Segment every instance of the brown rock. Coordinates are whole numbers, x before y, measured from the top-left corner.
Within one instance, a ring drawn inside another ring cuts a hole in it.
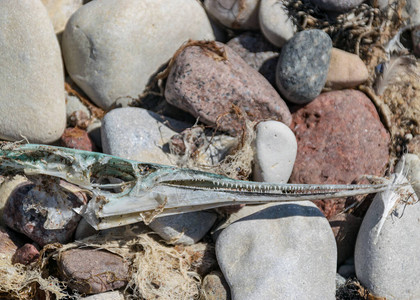
[[[358,232],[363,218],[356,217],[351,214],[339,214],[332,217],[329,221],[330,225],[332,229],[336,240],[338,256],[337,257],[337,266],[341,265],[347,259],[353,255]]]
[[[208,300],[229,300],[231,299],[229,286],[228,285],[221,272],[215,271],[205,277],[203,281],[202,286],[201,292],[202,294],[202,298]]]
[[[298,151],[293,171],[289,181],[293,183],[334,184],[349,184],[364,174],[382,176],[389,158],[388,150],[390,138],[388,133],[380,121],[374,106],[369,99],[361,92],[354,90],[345,90],[324,93],[307,105],[299,108],[293,113],[293,121],[291,127],[297,137]],[[332,206],[326,215],[330,216],[336,212],[337,200],[328,200],[319,202],[325,207]]]
[[[93,144],[86,131],[76,127],[74,128],[68,128],[66,129],[61,137],[61,145],[64,147],[76,149],[89,151],[93,151]]]
[[[249,66],[258,71],[274,86],[276,86],[275,79],[276,68],[279,55],[279,49],[267,41],[262,34],[251,32],[246,32],[230,40],[227,45],[239,55]]]
[[[70,288],[76,290],[80,293],[90,294],[94,294],[120,288],[125,286],[129,279],[129,269],[127,263],[119,256],[109,252],[92,249],[72,249],[62,253],[58,261],[58,267],[61,278],[66,281]]]
[[[19,263],[25,265],[27,265],[33,262],[38,259],[40,254],[38,249],[32,244],[26,243],[25,245],[18,249],[15,253],[12,258],[12,263],[14,264]]]
[[[0,254],[7,256],[11,258],[19,247],[19,241],[14,240],[13,236],[9,231],[2,227],[0,227]]]
[[[331,55],[330,64],[327,77],[327,80],[325,84],[325,87],[335,90],[355,87],[364,82],[368,79],[369,74],[367,68],[362,60],[356,55],[336,48],[332,48]]]
[[[222,43],[208,42],[203,42],[196,46],[188,46],[177,56],[171,69],[166,83],[165,96],[168,102],[190,113],[196,117],[200,117],[200,121],[213,126],[217,126],[221,130],[236,134],[241,130],[243,123],[241,112],[246,113],[249,119],[254,120],[272,119],[281,121],[287,125],[291,124],[291,116],[288,108],[277,92],[263,76],[249,66],[231,49]]]

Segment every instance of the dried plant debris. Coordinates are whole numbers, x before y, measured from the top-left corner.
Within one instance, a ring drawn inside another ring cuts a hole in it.
[[[336,299],[339,300],[367,300],[372,298],[369,298],[369,293],[360,283],[357,279],[348,279],[345,284],[337,289],[336,294]]]

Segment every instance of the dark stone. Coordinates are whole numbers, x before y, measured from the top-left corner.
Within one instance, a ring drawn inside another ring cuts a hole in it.
[[[348,11],[364,2],[364,0],[311,0],[312,4],[317,7],[318,7],[323,10],[327,11],[344,12]]]
[[[12,263],[14,264],[19,263],[25,265],[27,265],[37,260],[38,259],[40,254],[38,249],[32,244],[27,243],[16,251],[12,258]]]
[[[281,53],[277,66],[276,77],[277,86],[284,97],[290,101],[299,104],[304,104],[309,102],[316,98],[321,92],[326,82],[330,61],[332,46],[332,42],[329,36],[321,30],[314,29],[312,30],[306,30],[295,34],[283,47]]]

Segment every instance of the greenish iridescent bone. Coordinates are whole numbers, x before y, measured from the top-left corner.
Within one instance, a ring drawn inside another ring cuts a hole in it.
[[[326,185],[304,184],[277,184],[234,180],[217,174],[150,163],[143,163],[100,153],[91,152],[52,146],[31,144],[21,145],[5,143],[0,146],[0,174],[9,175],[20,173],[27,175],[47,175],[63,179],[90,192],[92,197],[89,203],[76,211],[84,217],[88,223],[98,230],[125,225],[141,221],[149,222],[156,217],[208,209],[235,204],[251,204],[336,198],[380,192],[389,189],[389,183],[361,185]]]

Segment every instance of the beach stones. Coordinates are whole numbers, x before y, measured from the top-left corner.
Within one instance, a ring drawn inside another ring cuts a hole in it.
[[[42,2],[45,6],[51,19],[56,33],[60,33],[63,31],[68,20],[74,12],[78,10],[83,4],[83,0],[42,0]]]
[[[332,48],[329,68],[327,77],[325,87],[330,88],[335,90],[347,88],[352,88],[357,86],[361,84],[367,80],[369,76],[368,71],[363,61],[356,55],[336,48]]]
[[[361,4],[365,0],[311,0],[312,4],[318,7],[323,10],[328,11],[345,12]]]
[[[2,28],[0,38],[0,95],[0,139],[15,141],[26,139],[34,143],[50,143],[59,139],[65,128],[66,119],[64,93],[64,75],[60,49],[52,25],[45,8],[39,0],[18,0],[14,1],[0,0],[0,28]]]
[[[213,40],[214,36],[208,19],[204,10],[196,0],[175,0],[171,1],[159,0],[103,0],[90,2],[82,7],[71,17],[63,34],[62,47],[67,70],[74,81],[96,104],[103,108],[108,108],[119,98],[137,98],[143,91],[153,74],[165,63],[169,60],[174,53],[182,44],[190,39],[197,40]],[[164,43],[161,36],[165,36]]]
[[[333,184],[349,184],[364,174],[383,176],[389,157],[388,150],[390,139],[389,134],[380,121],[374,106],[368,97],[360,91],[352,90],[343,90],[324,93],[308,104],[294,111],[291,128],[296,137],[299,151],[298,151],[293,171],[290,179],[290,183]],[[331,200],[319,202],[327,216],[331,216],[344,207],[344,203]]]
[[[231,289],[232,299],[335,299],[336,255],[336,245],[329,224],[315,205],[309,202],[291,203],[259,206],[260,210],[242,218],[232,223],[219,234],[216,244],[216,253],[219,265]]]
[[[293,37],[297,29],[284,7],[284,5],[281,1],[273,0],[261,0],[260,4],[259,15],[259,21],[261,30],[264,35],[270,42],[278,47],[282,47],[289,39]]]
[[[88,294],[94,294],[116,289],[120,288],[126,285],[129,280],[129,268],[127,263],[119,256],[110,252],[93,249],[71,249],[61,253],[58,260],[58,267],[59,273],[62,278],[67,280],[69,287],[81,293]]]
[[[420,206],[418,199],[410,185],[403,188],[377,193],[364,218],[357,239],[355,253],[355,265],[357,278],[374,296],[383,297],[390,300],[403,299],[420,299],[420,284],[417,279],[420,275],[420,258],[417,245],[420,240],[420,231],[419,222]],[[399,183],[406,182],[405,177],[395,181]]]
[[[302,31],[296,34],[283,46],[277,67],[276,76],[277,85],[282,95],[288,100],[294,103],[303,104],[310,102],[320,94],[326,82],[330,60],[332,46],[332,42],[329,36],[323,31],[314,29]]]
[[[249,119],[254,120],[270,119],[277,120],[289,125],[291,120],[289,109],[276,91],[264,77],[251,67],[226,45],[217,42],[215,43],[202,43],[196,46],[188,46],[176,57],[167,80],[165,92],[165,97],[168,102],[190,113],[194,116],[199,117],[201,122],[217,127],[221,130],[236,134],[242,130],[243,122],[239,114],[245,113]]]
[[[255,151],[254,166],[254,180],[257,181],[279,183],[287,183],[292,172],[297,152],[297,144],[295,136],[288,126],[280,122],[274,121],[266,121],[258,124],[256,128],[256,138],[254,144]]]
[[[207,12],[214,18],[226,27],[234,29],[240,29],[244,30],[249,29],[258,29],[258,16],[259,0],[205,0],[204,3]]]

